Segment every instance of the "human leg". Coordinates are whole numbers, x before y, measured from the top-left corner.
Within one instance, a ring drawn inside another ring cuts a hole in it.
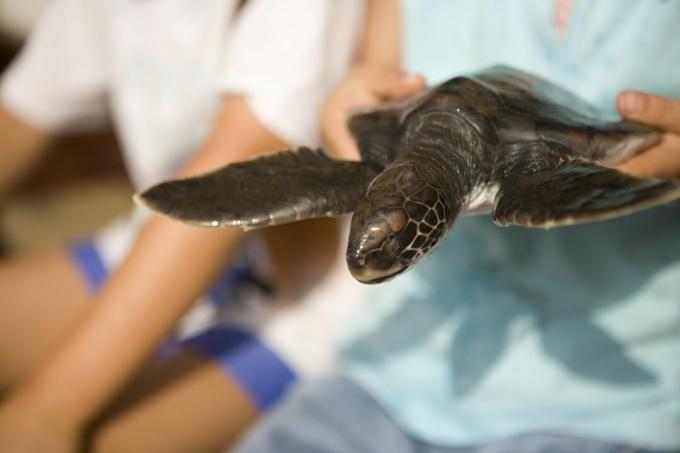
[[[234,449],[234,453],[315,453],[321,451],[325,453],[382,453],[388,451],[392,453],[412,453],[413,449],[410,439],[384,414],[382,410],[368,395],[347,379],[336,377],[330,377],[307,383],[300,386],[255,429]]]
[[[0,377],[0,392],[4,392],[32,371],[41,360],[48,355],[55,345],[74,324],[87,305],[87,287],[79,271],[64,248],[38,252],[0,262]]]
[[[223,447],[255,417],[259,409],[240,383],[210,358],[186,351],[180,351],[165,360],[151,360],[116,400],[115,406],[101,419],[92,437],[95,451],[212,451]],[[92,247],[82,243],[69,249],[39,253],[5,262],[0,267],[0,292],[3,296],[0,305],[0,377],[5,389],[18,382],[35,368],[51,351],[51,347],[65,335],[88,305],[88,296],[107,275]]]
[[[431,445],[408,436],[368,394],[348,379],[336,376],[303,384],[291,393],[288,398],[249,433],[245,436],[233,451],[237,453],[344,453],[350,451],[354,453],[502,453],[652,453],[651,450],[603,441],[572,436],[538,433],[523,434],[478,446],[446,447]]]
[[[470,453],[508,453],[515,452],[540,453],[654,453],[650,450],[641,448],[580,437],[539,433],[521,435],[496,442],[473,449]],[[423,450],[422,453],[428,452],[431,450]],[[439,453],[434,451],[430,453]]]
[[[174,377],[164,378],[161,371],[151,372],[150,384],[134,385],[121,399],[126,402],[106,414],[92,432],[93,451],[210,451],[220,444],[224,448],[250,423],[288,390],[293,372],[301,380],[324,373],[332,364],[339,337],[339,327],[357,306],[356,291],[364,288],[351,280],[345,270],[343,260],[338,258],[338,266],[321,285],[299,304],[274,307],[268,302],[252,297],[223,308],[219,322],[182,342],[185,352],[178,357],[173,356],[174,365],[154,364],[167,369],[181,368],[181,372],[170,372]],[[203,419],[203,415],[212,414],[209,422]],[[190,364],[198,358],[200,366]],[[199,356],[187,354],[188,349]],[[187,357],[190,362],[182,366]],[[256,332],[256,336],[245,332]]]
[[[280,396],[293,378],[293,374],[276,354],[258,338],[256,332],[233,319],[234,314],[245,311],[257,300],[266,306],[254,309],[256,315],[271,305],[266,294],[259,285],[253,284],[255,276],[249,269],[251,261],[248,253],[238,253],[233,264],[222,273],[211,290],[197,302],[192,314],[199,314],[198,319],[190,316],[184,320],[182,328],[164,342],[149,363],[117,397],[115,403],[88,429],[89,450],[96,452],[142,451],[149,452],[188,452],[216,451],[226,448],[243,429]],[[213,310],[217,311],[206,317]]]
[[[226,448],[257,416],[259,411],[256,405],[235,379],[209,359],[188,351],[181,351],[166,360],[148,366],[140,373],[112,407],[95,422],[89,432],[89,450],[97,453],[139,451],[154,453],[214,452]]]
[[[91,432],[93,451],[211,451],[226,446],[261,410],[283,392],[286,381],[274,380],[266,363],[262,366],[263,348],[242,335],[214,335],[192,338],[184,345],[199,352],[201,357],[186,351],[178,353],[165,361],[155,360],[137,375],[132,382],[116,399],[115,405],[101,417]],[[92,265],[92,254],[82,247],[75,261],[72,253],[64,253],[60,262],[72,273],[71,278],[57,278],[62,283],[75,281],[82,292],[80,308],[85,311],[87,304],[86,286],[92,289],[99,265]],[[277,328],[274,337],[290,337],[289,332],[303,332],[302,323],[308,327],[311,315],[318,317],[318,306],[312,314],[303,312],[301,317],[290,312],[293,308],[287,307],[288,314],[283,331]],[[49,288],[40,286],[44,291],[35,298],[39,301],[52,301],[50,308],[60,307],[54,297],[63,295],[56,285]],[[220,364],[219,349],[210,348],[215,344],[228,345],[230,336],[241,345],[235,355],[224,349]],[[24,324],[29,325],[33,315],[43,320],[58,318],[54,313],[44,316],[44,311],[38,310],[24,315]],[[31,266],[27,275],[46,275],[51,273]],[[21,279],[9,278],[23,289],[30,288],[30,283]],[[18,336],[4,344],[22,344],[24,338]],[[322,342],[313,340],[315,357],[324,352],[317,350]],[[46,354],[34,355],[31,367],[40,362]],[[298,363],[309,351],[305,350],[296,352]],[[30,292],[16,294],[16,300],[25,300]],[[83,268],[85,262],[90,262],[89,271]],[[235,309],[240,312],[243,307],[237,303]],[[328,329],[322,329],[324,336],[328,336]],[[260,376],[260,381],[247,379]],[[331,319],[338,321],[336,312]],[[313,325],[318,327],[319,320]]]

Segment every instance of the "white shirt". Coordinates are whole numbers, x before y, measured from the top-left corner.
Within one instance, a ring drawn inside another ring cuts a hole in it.
[[[266,128],[291,144],[318,145],[318,113],[326,93],[342,76],[351,58],[362,12],[362,0],[250,0],[235,17],[238,0],[55,0],[48,7],[21,54],[7,72],[0,87],[0,99],[7,108],[29,123],[44,130],[61,132],[98,127],[110,120],[115,124],[131,179],[138,189],[172,176],[191,156],[210,131],[221,97],[229,92],[244,95],[256,116]],[[107,268],[116,265],[127,252],[143,216],[136,220],[120,222],[99,235],[97,243]]]

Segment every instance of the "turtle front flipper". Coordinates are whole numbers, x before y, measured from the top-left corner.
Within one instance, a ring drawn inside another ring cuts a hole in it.
[[[202,226],[238,227],[249,229],[319,217],[341,215],[353,211],[368,185],[378,172],[368,164],[332,159],[320,151],[303,148],[296,151],[284,151],[247,161],[231,164],[212,172],[199,176],[163,182],[135,196],[137,202],[169,217],[191,224]]]
[[[656,178],[640,179],[613,169],[580,159],[559,160],[555,165],[535,171],[526,168],[509,171],[501,181],[495,200],[493,214],[494,221],[502,226],[511,224],[548,229],[554,227],[603,220],[620,216],[639,210],[652,207],[675,200],[680,199],[680,183],[671,180]]]

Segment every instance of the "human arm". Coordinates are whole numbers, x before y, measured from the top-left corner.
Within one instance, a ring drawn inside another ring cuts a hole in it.
[[[400,45],[401,39],[399,5],[398,0],[367,0],[364,23],[361,39],[353,67],[346,76],[335,88],[324,104],[321,116],[321,125],[325,143],[330,153],[341,158],[355,160],[359,159],[359,153],[347,127],[347,118],[357,109],[375,107],[385,102],[416,93],[425,88],[425,81],[421,76],[405,74],[400,68]]]
[[[41,156],[55,137],[91,130],[101,129],[108,124],[105,88],[105,63],[102,59],[100,29],[91,19],[95,6],[85,0],[55,0],[45,7],[43,13],[17,56],[3,72],[0,82],[0,131],[2,135],[0,142],[0,198],[11,189]]]
[[[620,112],[625,118],[643,123],[660,129],[663,133],[661,142],[657,145],[630,159],[617,167],[624,171],[642,177],[655,177],[680,178],[680,100],[636,91],[627,90],[619,94],[617,98],[617,106]]]
[[[42,447],[49,446],[48,451],[71,451],[84,424],[106,404],[151,353],[162,337],[215,276],[224,260],[243,235],[239,230],[218,230],[193,228],[155,216],[143,229],[129,257],[107,283],[69,336],[28,381],[15,392],[0,412],[0,446],[11,452],[10,446],[27,442],[20,451],[41,451],[34,442],[43,442]],[[259,124],[243,99],[234,97],[224,101],[222,113],[216,123],[213,133],[182,172],[186,175],[204,171],[222,164],[227,160],[241,160],[264,150],[281,148],[283,143]]]
[[[4,105],[0,105],[0,135],[2,139],[0,143],[0,200],[7,194],[40,158],[50,142],[52,135],[22,120],[9,111]]]

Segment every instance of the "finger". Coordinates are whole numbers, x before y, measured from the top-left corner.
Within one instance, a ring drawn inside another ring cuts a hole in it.
[[[329,154],[340,159],[351,160],[361,160],[358,148],[345,122],[341,119],[335,122],[336,126],[332,128],[328,129],[324,132],[324,138],[325,146]]]
[[[351,115],[358,107],[362,108],[370,108],[379,105],[380,100],[376,97],[367,93],[353,93],[353,96],[346,98],[344,104],[325,111],[322,116],[322,132],[326,149],[331,155],[342,159],[351,160],[361,160],[359,151],[355,141],[348,128],[348,120]]]
[[[650,125],[658,127],[671,132],[680,133],[680,100],[673,99],[654,95],[637,91],[627,90],[620,93],[617,98],[617,106],[620,112],[624,117]]]
[[[371,90],[377,95],[386,100],[398,99],[407,96],[418,93],[426,88],[426,84],[424,78],[418,75],[412,75],[404,74],[399,71],[387,70],[383,71],[378,71],[371,76]]]
[[[680,178],[680,137],[669,134],[667,134],[659,145],[653,147],[615,167],[620,170],[638,177],[645,178],[655,177],[670,178]]]
[[[389,99],[399,99],[423,91],[426,87],[425,81],[423,77],[418,75],[404,75],[388,87],[387,86],[386,94]]]

